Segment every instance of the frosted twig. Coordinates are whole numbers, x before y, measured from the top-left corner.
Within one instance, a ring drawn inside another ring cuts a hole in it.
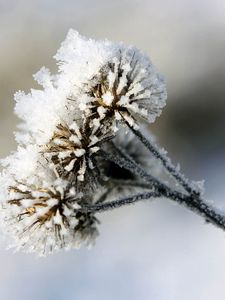
[[[193,188],[189,182],[187,178],[185,178],[183,174],[180,173],[177,169],[172,163],[170,159],[163,154],[157,146],[152,144],[151,141],[147,140],[140,130],[132,128],[127,122],[127,125],[130,129],[139,139],[154,156],[161,161],[166,170],[171,174],[184,189],[188,192],[194,195],[195,194],[199,195],[200,193]]]
[[[187,195],[178,191],[174,190],[162,182],[156,179],[152,176],[144,171],[133,159],[127,157],[121,157],[121,154],[108,154],[102,151],[101,152],[105,158],[110,160],[117,164],[121,167],[126,169],[138,175],[142,178],[149,183],[149,188],[152,188],[152,184],[153,184],[157,197],[165,197],[182,205],[190,209],[203,217],[206,221],[219,227],[225,231],[225,218],[224,214],[212,206],[208,204],[196,194]],[[117,204],[126,205],[126,201],[122,201],[125,199],[117,200],[116,201]],[[100,207],[96,207],[97,211],[101,211]],[[108,208],[109,203],[104,203]],[[140,195],[138,194],[138,200],[140,196]],[[131,203],[136,202],[135,200]],[[112,204],[111,209],[113,208]],[[94,206],[91,208],[94,209]],[[141,195],[145,195],[144,193]]]
[[[136,175],[139,176],[149,184],[149,189],[155,188],[155,192],[156,191],[160,192],[160,195],[175,200],[178,198],[182,198],[187,196],[186,195],[172,189],[164,183],[160,181],[151,175],[149,174],[139,165],[131,158],[127,156],[122,158],[121,154],[113,153],[115,154],[109,154],[101,150],[101,152],[100,152],[104,158],[111,161],[115,163],[119,166],[130,171]]]
[[[100,196],[101,197],[97,200],[96,204],[98,204],[104,202],[109,195],[113,190],[115,187],[113,186],[109,188]]]
[[[194,198],[191,196],[183,194],[179,192],[173,191],[169,189],[169,190],[150,192],[137,194],[133,196],[128,197],[112,201],[111,202],[99,203],[92,205],[87,205],[77,210],[84,213],[99,213],[118,208],[126,205],[133,204],[140,201],[154,198],[165,197],[182,205],[188,208],[199,215],[203,217],[205,221],[214,225],[225,231],[225,218],[224,214],[212,206],[207,203],[203,200],[199,198]]]
[[[113,191],[114,190],[118,188],[131,187],[146,189],[151,189],[150,185],[147,183],[141,181],[133,180],[119,180],[110,178],[110,183],[111,183],[107,189],[100,197],[97,201],[96,204],[104,202],[107,198]]]
[[[146,192],[148,193],[143,193],[137,194],[133,196],[128,197],[117,200],[112,201],[103,203],[100,203],[92,205],[87,205],[81,208],[77,210],[84,213],[94,212],[93,213],[99,212],[103,212],[109,210],[110,210],[134,203],[142,200],[146,200],[152,198],[156,198],[160,196],[160,193],[158,192]]]
[[[151,192],[147,193],[139,194],[129,197],[113,201],[99,204],[92,205],[88,205],[78,210],[85,213],[92,212],[92,213],[97,212],[102,212],[110,210],[134,203],[143,200],[149,199],[151,198],[166,197],[178,203],[187,207],[201,216],[205,219],[205,221],[217,226],[225,231],[225,218],[224,214],[202,200],[198,198],[197,199],[190,196],[185,195],[181,193],[171,193],[164,195],[159,192]]]
[[[182,197],[177,197],[177,199],[176,200],[172,198],[171,199],[187,207],[198,214],[204,218],[206,222],[210,223],[217,226],[222,229],[225,230],[225,218],[224,213],[211,205],[207,203],[202,199],[197,196],[188,196],[182,195]]]

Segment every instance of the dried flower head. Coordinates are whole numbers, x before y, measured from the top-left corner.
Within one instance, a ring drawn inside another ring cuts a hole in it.
[[[86,86],[86,90],[87,98],[83,97],[79,108],[88,116],[102,120],[114,118],[119,121],[126,121],[132,126],[133,126],[138,115],[150,122],[154,122],[155,118],[161,113],[161,109],[165,106],[166,94],[165,82],[161,75],[158,74],[148,57],[147,57],[134,47],[130,47],[126,48],[121,44],[116,54],[104,65],[100,69],[90,81],[89,85]]]
[[[62,248],[68,249],[73,247],[78,248],[83,242],[87,244],[93,242],[97,234],[96,224],[98,220],[91,214],[80,213],[78,210],[82,205],[90,203],[90,199],[84,197],[80,194],[74,194],[74,189],[67,191],[58,186],[40,187],[17,182],[17,185],[9,187],[9,200],[3,204],[3,212],[6,231],[15,239],[14,245],[17,249],[22,248],[30,252],[37,252],[44,255],[60,250]]]
[[[55,75],[51,75],[49,70],[43,67],[33,78],[44,88],[39,90],[32,89],[30,93],[26,94],[21,91],[15,94],[16,105],[15,110],[18,116],[23,120],[23,124],[19,127],[23,130],[16,134],[17,141],[22,144],[33,143],[40,145],[46,144],[53,136],[57,126],[63,122],[69,124],[83,115],[84,121],[89,121],[90,126],[95,127],[97,122],[102,124],[109,120],[113,126],[116,121],[125,121],[133,126],[139,116],[150,122],[154,122],[155,118],[159,115],[166,102],[166,90],[164,78],[157,71],[148,57],[134,47],[128,47],[121,43],[114,43],[106,40],[102,41],[96,41],[80,36],[75,30],[70,30],[65,40],[55,56],[59,66],[59,72]]]
[[[77,122],[73,121],[69,126],[66,124],[61,124],[57,125],[54,134],[49,143],[44,146],[43,149],[44,156],[48,159],[50,159],[56,172],[58,177],[65,179],[71,182],[75,185],[78,180],[78,184],[88,185],[90,190],[98,183],[98,168],[94,156],[100,149],[101,144],[110,138],[109,133],[104,134],[104,129],[101,128],[100,124],[94,128],[90,128],[88,121],[80,127]]]

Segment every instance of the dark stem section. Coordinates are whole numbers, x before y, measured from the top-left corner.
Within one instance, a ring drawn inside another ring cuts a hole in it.
[[[145,146],[156,158],[160,160],[163,165],[168,172],[168,173],[172,175],[183,188],[188,192],[193,195],[199,195],[200,193],[189,183],[188,179],[183,176],[172,163],[170,159],[160,151],[160,149],[150,141],[146,139],[144,135],[141,132],[141,131],[132,127],[127,123],[127,125],[130,129],[139,139]]]
[[[169,198],[187,207],[198,214],[204,218],[206,222],[210,223],[217,226],[224,230],[225,230],[225,217],[223,212],[218,210],[218,209],[207,203],[205,201],[198,197],[189,196],[186,196],[182,197],[178,197],[177,199]]]

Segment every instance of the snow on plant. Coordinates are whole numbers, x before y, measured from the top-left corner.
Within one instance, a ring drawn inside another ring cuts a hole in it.
[[[3,170],[0,176],[1,215],[1,224],[3,231],[12,239],[11,246],[29,252],[35,252],[41,255],[46,255],[62,249],[76,248],[83,244],[89,245],[93,243],[98,234],[96,214],[111,209],[146,199],[153,199],[164,197],[177,202],[196,212],[206,220],[224,229],[225,219],[223,215],[202,199],[202,190],[199,185],[186,179],[172,163],[164,151],[156,146],[145,125],[155,121],[165,104],[167,96],[165,82],[148,57],[134,47],[107,41],[96,41],[82,37],[71,29],[55,57],[58,64],[58,73],[53,75],[44,67],[33,77],[43,88],[39,90],[32,89],[28,95],[20,91],[15,94],[15,111],[22,121],[16,134],[18,145],[17,151],[1,161]]]

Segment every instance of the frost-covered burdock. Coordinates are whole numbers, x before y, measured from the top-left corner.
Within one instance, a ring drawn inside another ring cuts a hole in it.
[[[99,171],[95,161],[94,154],[98,152],[102,143],[110,137],[106,134],[104,134],[104,131],[97,128],[90,128],[88,120],[80,126],[74,120],[70,125],[66,124],[58,124],[52,138],[50,140],[42,149],[44,157],[49,160],[49,166],[54,169],[58,177],[63,178],[71,182],[77,183],[77,188],[83,188],[88,185],[89,191],[96,186],[98,181],[98,173]]]
[[[15,112],[24,121],[19,127],[24,131],[17,133],[16,138],[18,142],[23,144],[30,143],[41,145],[48,143],[53,137],[57,127],[61,124],[70,124],[82,119],[84,123],[88,123],[95,131],[99,128],[103,131],[107,129],[108,133],[115,130],[115,122],[125,120],[132,126],[136,117],[140,116],[152,123],[161,112],[161,108],[165,107],[166,91],[164,79],[156,70],[149,58],[133,47],[127,47],[121,43],[114,43],[107,41],[96,41],[82,37],[77,32],[70,30],[67,37],[55,57],[59,66],[59,72],[55,75],[51,75],[49,70],[44,67],[33,77],[43,87],[42,91],[32,89],[29,94],[19,91],[15,96],[16,103]]]
[[[19,151],[3,162],[8,166],[3,172],[0,179],[2,204],[1,213],[1,222],[4,233],[7,233],[12,239],[11,246],[17,249],[22,249],[28,252],[36,252],[40,255],[44,255],[55,252],[63,248],[67,249],[74,248],[78,248],[83,244],[89,245],[93,243],[98,234],[96,226],[98,222],[92,213],[83,213],[78,210],[84,205],[92,204],[92,199],[87,195],[77,192],[74,187],[68,181],[56,177],[54,172],[48,166],[48,164],[43,157],[39,156],[39,162],[29,155],[31,150],[35,151],[35,148],[30,149],[17,149]],[[22,160],[26,155],[25,166]],[[32,166],[32,170],[26,169],[28,166]]]
[[[94,224],[96,219],[90,214],[83,214],[75,211],[80,207],[79,203],[83,201],[82,197],[78,195],[78,199],[74,195],[72,201],[70,195],[66,195],[62,189],[51,186],[47,187],[28,186],[24,183],[17,182],[17,185],[9,187],[9,199],[7,203],[3,208],[5,212],[5,221],[7,225],[6,230],[15,237],[16,242],[15,246],[17,249],[24,248],[29,252],[37,251],[43,255],[54,252],[62,248],[69,249],[74,247],[77,248],[84,242],[89,243],[93,241],[97,234],[97,230]]]
[[[84,114],[85,118],[89,117],[93,120],[93,124],[96,125],[96,120],[108,120],[112,122],[115,120],[125,120],[133,125],[135,116],[141,116],[150,122],[154,122],[155,118],[161,113],[161,109],[165,106],[166,95],[166,91],[164,79],[157,71],[148,57],[132,46],[127,47],[121,43],[114,43],[107,41],[95,41],[81,37],[78,33],[71,30],[62,46],[57,53],[56,58],[59,62],[60,73],[67,85],[72,82],[69,95],[68,100],[77,102],[80,109]]]
[[[139,116],[146,119],[150,122],[154,122],[156,117],[161,114],[161,109],[165,106],[166,94],[165,83],[163,77],[159,75],[149,58],[144,55],[137,49],[133,47],[129,47],[127,48],[122,45],[118,45],[117,52],[113,54],[111,59],[106,64],[102,66],[98,73],[91,80],[89,84],[86,88],[87,97],[83,97],[80,107],[86,114],[92,118],[101,120],[101,122],[109,120],[110,122],[114,118],[118,121],[126,121],[132,126],[134,125],[136,117]]]
[[[39,90],[32,89],[29,94],[19,91],[15,96],[16,103],[15,112],[23,120],[16,135],[18,150],[2,161],[3,170],[0,176],[0,195],[1,203],[0,218],[3,231],[11,237],[13,247],[27,251],[36,252],[41,255],[92,243],[98,233],[96,226],[98,222],[94,214],[146,199],[163,197],[175,201],[196,212],[209,222],[225,229],[225,221],[224,214],[215,209],[202,199],[202,190],[195,184],[186,179],[172,163],[163,150],[158,148],[143,127],[155,121],[165,104],[166,98],[165,81],[155,68],[148,57],[134,47],[108,41],[96,41],[82,37],[77,32],[70,30],[66,39],[55,56],[59,69],[57,74],[51,75],[49,70],[44,67],[33,77],[43,88]],[[167,174],[167,178],[161,177],[161,173]]]

